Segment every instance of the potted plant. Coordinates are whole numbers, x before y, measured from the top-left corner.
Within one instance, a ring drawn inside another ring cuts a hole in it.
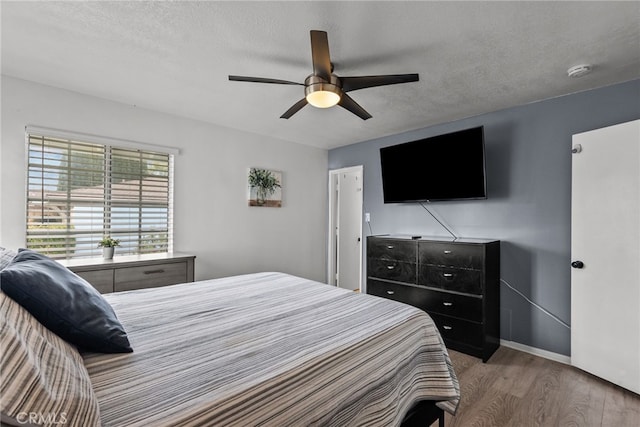
[[[256,188],[256,204],[260,206],[264,205],[267,197],[275,192],[277,188],[280,188],[281,186],[276,176],[269,170],[263,169],[251,168],[249,175],[249,184],[252,188]]]
[[[99,242],[97,246],[103,248],[103,258],[108,260],[113,258],[115,247],[119,246],[120,242],[118,239],[114,239],[109,236],[104,236]]]

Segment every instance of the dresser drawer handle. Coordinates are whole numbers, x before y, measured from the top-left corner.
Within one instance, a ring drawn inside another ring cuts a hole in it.
[[[443,305],[448,307],[453,306],[453,303],[451,302],[443,302]]]
[[[453,274],[451,273],[443,273],[443,275],[444,277],[449,278],[453,277]]]
[[[387,265],[387,269],[390,270],[392,270],[396,267],[393,265]]]
[[[391,290],[387,290],[386,293],[389,295],[394,295],[395,293],[395,292]]]
[[[447,330],[451,330],[454,328],[452,327],[447,325],[443,325],[443,329]]]
[[[145,275],[152,274],[156,274],[163,273],[166,271],[163,269],[159,269],[155,270],[151,270],[145,271],[144,272]]]
[[[450,250],[444,250],[444,254],[450,254],[453,252]]]

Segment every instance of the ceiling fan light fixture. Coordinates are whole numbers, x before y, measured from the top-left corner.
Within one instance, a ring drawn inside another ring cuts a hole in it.
[[[322,90],[311,92],[306,95],[307,102],[313,106],[319,108],[328,108],[337,105],[340,100],[340,95],[331,91]]]
[[[305,96],[308,103],[317,108],[328,108],[334,106],[340,102],[342,91],[338,84],[339,83],[337,77],[333,76],[331,78],[331,82],[327,82],[321,78],[311,74],[305,81]]]
[[[408,74],[339,77],[333,74],[333,66],[329,53],[328,37],[326,31],[310,30],[313,73],[306,78],[304,84],[291,81],[270,78],[229,75],[229,80],[234,81],[294,85],[305,85],[305,97],[299,100],[279,117],[283,119],[289,119],[308,104],[318,108],[328,108],[338,105],[364,120],[369,120],[372,116],[354,100],[347,92],[366,88],[412,82],[416,82],[420,79],[417,73]]]

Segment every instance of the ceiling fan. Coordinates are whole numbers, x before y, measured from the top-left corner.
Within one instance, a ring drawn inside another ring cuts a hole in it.
[[[229,80],[234,81],[294,85],[300,85],[305,87],[305,97],[296,103],[283,114],[281,118],[288,119],[309,103],[317,108],[328,108],[337,104],[356,115],[365,120],[373,117],[350,97],[346,92],[372,87],[419,81],[419,74],[377,75],[373,76],[341,77],[333,74],[333,65],[330,58],[327,34],[325,31],[310,30],[311,42],[313,73],[306,78],[304,84],[290,81],[267,78],[229,75]]]

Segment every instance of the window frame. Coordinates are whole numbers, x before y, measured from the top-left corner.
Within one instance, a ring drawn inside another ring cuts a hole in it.
[[[114,238],[125,237],[120,251],[130,255],[173,252],[174,176],[174,156],[180,152],[176,148],[33,126],[25,126],[26,171],[25,194],[25,247],[38,250],[55,259],[68,259],[87,258],[101,256],[96,243],[106,234]],[[79,199],[72,197],[73,172],[90,174],[92,178],[102,175],[102,180],[98,186],[80,186],[75,189],[92,191],[92,199]],[[46,203],[52,201],[65,206],[61,211],[63,231],[57,232],[54,227],[49,227],[55,217],[44,214]],[[114,151],[122,162],[133,161],[134,166],[139,164],[140,170],[118,170],[112,158]],[[90,220],[80,221],[83,230],[74,230],[72,214],[75,208],[80,208],[73,214],[82,216],[82,210],[89,211]],[[50,160],[45,163],[44,156],[56,152],[56,143],[69,152],[60,155],[60,163]],[[60,198],[60,174],[66,173],[66,196]],[[90,164],[86,169],[78,168],[72,162],[82,159],[83,154]],[[32,153],[39,140],[42,156],[38,162]],[[33,221],[33,205],[43,213],[38,221]],[[57,238],[64,240],[59,247],[51,247],[47,242]],[[148,247],[144,247],[144,237],[151,235],[156,239]],[[101,148],[105,152],[102,167],[95,167],[96,161],[101,162]],[[78,246],[76,240],[79,236],[82,241],[81,250],[77,254]],[[58,170],[51,173],[51,177],[44,177],[47,170]],[[51,186],[56,185],[56,191],[46,187],[48,179]],[[101,216],[100,227],[94,219]],[[78,147],[89,147],[85,153]],[[42,174],[34,179],[34,171]],[[36,228],[41,228],[43,232],[32,232]],[[31,196],[35,192],[40,192],[41,196]],[[48,197],[47,192],[56,194]],[[36,244],[39,237],[43,240]]]

